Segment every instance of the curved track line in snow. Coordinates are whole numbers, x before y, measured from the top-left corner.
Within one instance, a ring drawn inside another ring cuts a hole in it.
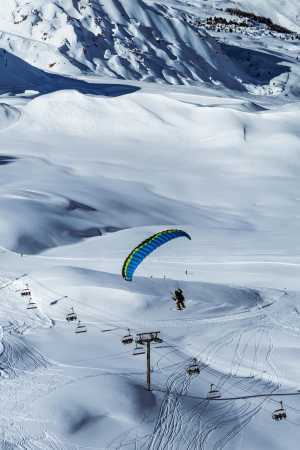
[[[220,418],[224,416],[224,412],[221,408],[219,415],[217,409],[211,419],[206,420],[206,411],[211,402],[206,397],[196,396],[186,393],[180,393],[177,389],[173,390],[154,387],[154,390],[165,392],[167,397],[163,401],[160,414],[155,427],[149,448],[154,449],[167,448],[172,449],[185,447],[189,450],[198,448],[205,449],[213,445],[213,450],[222,449],[228,441],[236,437],[261,409],[266,399],[276,396],[280,397],[281,393],[274,393],[277,389],[277,384],[263,382],[263,386],[268,387],[267,392],[225,397],[211,401],[227,402],[236,401],[243,401],[243,405],[239,407],[232,413],[226,412],[226,420]],[[265,323],[264,316],[262,316],[262,323],[256,327],[259,333],[248,326],[245,332],[241,333],[237,330],[239,335],[237,339],[231,371],[227,374],[222,375],[220,381],[217,385],[220,389],[225,384],[230,383],[238,389],[250,391],[261,382],[256,376],[249,379],[250,384],[243,381],[243,377],[238,376],[239,366],[244,365],[243,358],[250,352],[246,350],[254,338],[252,369],[255,373],[264,369],[262,364],[269,364],[271,371],[275,371],[269,360],[273,346],[271,342],[266,350],[264,363],[264,356],[257,357],[261,353],[259,347],[261,342],[268,338],[264,335],[268,332]],[[191,411],[192,417],[179,415],[177,405],[168,412],[168,399],[170,395],[176,398],[180,396],[202,401]],[[215,355],[216,351],[220,351],[224,345],[228,346],[228,340],[223,337],[215,342],[210,351]],[[197,428],[201,431],[195,435],[189,431],[189,424],[198,422]],[[218,373],[208,367],[209,358],[200,373],[207,372]],[[212,440],[214,433],[220,434],[224,427],[224,435],[212,444]],[[250,399],[262,399],[260,403],[251,406]],[[286,396],[300,395],[298,392],[285,392]],[[175,373],[182,372],[183,364],[179,364]],[[235,333],[229,332],[229,340],[234,339]],[[168,436],[167,444],[162,445],[164,436]],[[180,420],[180,424],[174,425],[175,420]],[[176,433],[176,442],[173,438],[172,433]],[[173,416],[167,418],[168,413]],[[167,423],[174,424],[167,427]],[[173,430],[170,435],[170,429]]]

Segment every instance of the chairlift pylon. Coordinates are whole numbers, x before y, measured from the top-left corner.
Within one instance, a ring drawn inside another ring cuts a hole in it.
[[[197,358],[193,358],[192,363],[186,368],[186,372],[189,376],[198,375],[200,373],[200,369],[199,364]]]
[[[221,398],[221,394],[219,390],[217,389],[216,385],[212,384],[210,384],[210,389],[207,395],[207,398],[210,399],[216,399]]]
[[[275,421],[280,421],[286,419],[287,419],[287,415],[285,410],[283,406],[283,402],[281,400],[280,403],[280,408],[276,409],[272,414],[272,419]]]
[[[78,319],[76,330],[75,328],[75,332],[76,334],[83,333],[87,332],[87,328],[86,325],[82,324],[83,323],[79,320]]]
[[[132,344],[134,339],[133,338],[133,337],[130,332],[130,329],[128,329],[128,334],[123,336],[123,338],[121,340],[122,344],[126,345],[131,344]]]

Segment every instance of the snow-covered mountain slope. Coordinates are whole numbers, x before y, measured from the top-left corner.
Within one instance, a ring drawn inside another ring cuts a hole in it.
[[[0,243],[5,247],[21,252],[34,252],[86,236],[97,235],[105,231],[148,225],[178,225],[187,223],[202,229],[219,224],[232,229],[252,231],[258,226],[266,226],[265,217],[254,221],[250,218],[261,214],[259,203],[248,204],[246,199],[258,197],[261,190],[268,192],[271,187],[280,196],[282,190],[273,183],[273,176],[288,177],[298,169],[297,159],[290,168],[290,160],[297,145],[298,108],[288,107],[279,117],[277,111],[248,112],[258,108],[250,102],[236,103],[236,110],[220,107],[203,106],[196,95],[175,97],[171,94],[164,95],[145,90],[118,97],[84,95],[70,89],[37,97],[22,109],[22,116],[16,126],[2,131],[3,151],[16,159],[5,168],[2,184],[6,186],[0,201],[6,212],[2,218],[3,228]],[[284,194],[278,209],[266,193],[265,204],[279,219],[280,226],[290,218],[297,199],[286,202]],[[222,170],[223,189],[215,191],[214,183],[206,173],[211,170]],[[268,129],[273,143],[272,152],[266,152],[264,140]],[[262,165],[257,168],[252,162],[252,155],[262,155]],[[15,212],[24,209],[24,222],[16,221]],[[282,154],[282,143],[286,137],[291,145]],[[57,163],[53,166],[43,159],[47,154]],[[199,153],[205,155],[205,163],[198,157]],[[295,186],[286,186],[291,195]],[[124,171],[122,166],[130,166],[130,171]],[[177,142],[183,143],[176,153]],[[269,174],[264,178],[257,178],[261,174]],[[241,189],[245,200],[241,203]],[[155,171],[158,163],[161,170]],[[246,180],[240,177],[247,173]],[[82,166],[82,155],[86,160]],[[208,198],[213,200],[213,208]]]
[[[220,82],[232,87],[238,87],[239,83],[236,79],[236,69],[229,59],[221,52],[217,43],[204,32],[199,32],[185,22],[182,17],[170,16],[168,8],[162,5],[136,0],[125,1],[111,0],[102,3],[85,1],[72,2],[70,1],[37,0],[29,3],[25,1],[19,2],[11,1],[9,7],[5,6],[0,27],[3,31],[0,45],[40,67],[67,72],[69,67],[66,63],[66,59],[77,69],[91,70],[101,74],[127,78],[142,79],[150,81],[160,80],[172,83],[186,83],[199,80]]]
[[[0,450],[297,450],[300,437],[300,279],[299,208],[300,170],[299,153],[300,131],[298,37],[257,18],[260,14],[280,25],[298,31],[297,5],[278,1],[122,0],[7,0],[0,5],[0,391],[1,399]],[[121,277],[122,263],[132,248],[158,230],[177,227],[188,232],[192,239],[174,239],[147,257],[137,270],[131,283]],[[152,391],[146,391],[146,358],[143,345],[122,344],[123,335],[158,330],[163,341],[152,343],[150,366]],[[170,295],[180,286],[186,298],[186,308],[179,312]],[[272,414],[282,402],[288,417],[278,423],[272,420]],[[258,16],[251,19],[224,10],[235,6]],[[78,322],[66,322],[72,307],[85,332],[76,333]],[[187,375],[193,358],[197,358],[198,375]],[[222,397],[207,398],[212,383]]]
[[[238,90],[249,90],[258,94],[265,93],[276,94],[281,93],[289,82],[289,78],[299,80],[299,72],[296,49],[299,37],[294,41],[283,35],[273,36],[266,41],[267,45],[262,49],[256,38],[264,35],[264,30],[256,26],[248,34],[247,59],[242,55],[243,65],[240,56],[240,42],[235,42],[228,29],[216,34],[212,33],[203,26],[199,26],[199,22],[209,16],[229,14],[219,11],[236,5],[219,2],[212,4],[180,1],[126,0],[81,1],[61,0],[36,0],[29,2],[22,0],[10,0],[0,8],[0,44],[3,49],[25,60],[34,66],[53,72],[77,75],[82,72],[89,72],[117,78],[164,82],[170,84],[193,84],[201,82]],[[252,12],[258,14],[265,14],[268,18],[275,15],[275,20],[282,10],[277,4],[272,8],[260,8],[255,3]],[[289,23],[278,21],[288,27]]]
[[[299,438],[299,291],[299,197],[299,105],[279,98],[261,97],[258,105],[248,94],[241,96],[202,87],[174,87],[134,82],[102,84],[103,80],[85,81],[46,73],[8,54],[9,61],[17,61],[29,80],[35,76],[41,91],[24,95],[2,94],[0,220],[1,267],[0,316],[2,350],[0,386],[5,412],[0,428],[1,448],[86,449],[198,449],[277,450],[294,450]],[[123,260],[133,247],[152,233],[166,227],[180,227],[191,233],[192,241],[178,240],[163,247],[140,266],[132,283],[125,282],[120,275]],[[119,342],[128,329],[134,332],[160,330],[165,344],[154,348],[151,356],[153,392],[145,391],[145,356],[132,356],[132,347],[125,347]],[[187,310],[177,311],[169,293],[180,284],[187,298]],[[80,335],[65,319],[72,306],[89,331]],[[274,424],[270,416],[282,399],[289,415],[284,423]],[[217,384],[224,400],[209,402],[206,398],[210,383]],[[200,359],[200,376],[191,378],[185,372],[193,357]],[[27,309],[28,301],[19,295],[29,283],[35,308]]]

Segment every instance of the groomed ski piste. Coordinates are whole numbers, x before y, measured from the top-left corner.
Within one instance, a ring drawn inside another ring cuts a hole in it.
[[[197,32],[182,19],[182,11],[196,15],[199,5],[194,1],[119,1],[87,2],[66,2],[34,1],[34,13],[25,2],[8,1],[12,15],[0,20],[0,213],[0,449],[13,450],[297,450],[300,437],[300,284],[299,203],[300,199],[299,68],[297,44],[276,37],[240,39],[239,35],[220,33],[219,41],[204,30]],[[130,283],[121,276],[123,262],[133,248],[153,234],[170,227],[185,230],[193,239],[176,239],[157,249],[139,266]],[[238,1],[239,8],[251,9],[297,32],[300,23],[291,9],[274,0],[269,8],[262,2]],[[87,37],[79,28],[94,30],[93,13],[103,14],[102,27],[108,51],[95,63],[93,47],[84,56],[80,46]],[[151,392],[146,389],[146,355],[133,344],[121,344],[129,329],[133,338],[138,333],[159,331],[163,342],[151,344]],[[180,286],[186,298],[186,309],[178,312],[170,294]],[[134,48],[147,53],[142,70],[137,64],[137,52],[129,53],[135,35]],[[287,419],[276,422],[271,417],[282,401]],[[73,310],[86,332],[76,333],[78,322],[65,320]],[[212,14],[213,8],[231,6],[233,2],[217,1],[210,5],[207,13]],[[187,375],[195,357],[200,374]],[[70,48],[62,47],[63,33],[69,31]],[[218,398],[207,398],[212,384],[219,393]],[[257,78],[245,61],[261,73]],[[128,45],[125,57],[124,40]]]

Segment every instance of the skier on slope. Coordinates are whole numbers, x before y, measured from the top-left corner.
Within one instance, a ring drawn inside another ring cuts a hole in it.
[[[177,288],[174,293],[173,295],[172,293],[172,299],[176,302],[176,306],[178,310],[182,310],[185,309],[185,297],[184,297],[182,289],[178,288]]]

